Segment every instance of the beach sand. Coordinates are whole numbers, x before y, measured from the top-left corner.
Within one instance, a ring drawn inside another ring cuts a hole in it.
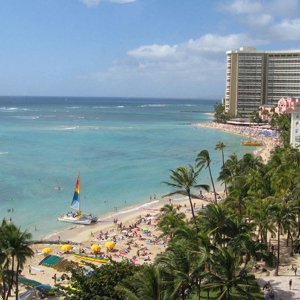
[[[194,123],[193,126],[200,127],[208,128],[216,130],[221,130],[233,134],[239,135],[248,139],[254,139],[262,142],[263,146],[256,147],[254,154],[261,157],[263,162],[266,163],[269,159],[272,152],[275,147],[280,144],[279,140],[272,137],[266,136],[262,136],[258,134],[259,130],[262,130],[255,127],[242,126],[238,126],[229,124],[222,124],[220,123],[210,122],[208,123]]]
[[[63,273],[51,268],[38,264],[45,256],[42,252],[43,249],[48,247],[52,249],[51,255],[56,255],[75,262],[80,263],[81,260],[75,257],[72,253],[77,253],[84,251],[85,255],[94,256],[94,254],[91,250],[91,245],[96,244],[101,246],[101,255],[106,258],[110,257],[117,262],[127,258],[136,264],[151,263],[157,254],[165,251],[168,242],[163,240],[157,240],[161,233],[157,227],[157,221],[156,217],[159,213],[160,209],[166,204],[172,204],[180,211],[185,213],[187,218],[191,218],[190,202],[186,197],[183,198],[160,198],[147,204],[115,213],[102,219],[96,224],[88,226],[81,225],[72,227],[54,234],[45,237],[42,244],[33,244],[33,249],[35,253],[34,257],[28,260],[22,274],[26,278],[32,279],[45,284],[55,285],[54,275],[56,274],[56,284],[65,284],[66,282],[60,280]],[[209,203],[213,202],[213,197],[211,193],[205,195],[207,200],[193,199],[193,203],[196,211],[201,209]],[[72,243],[73,248],[70,253],[65,253],[61,251],[61,246],[66,242]],[[116,245],[112,252],[107,252],[105,246],[105,242],[114,240]],[[20,285],[20,290],[24,291],[26,288]],[[130,226],[136,229],[130,230]],[[102,263],[94,263],[98,266]],[[148,230],[143,230],[146,226]],[[122,228],[119,227],[122,222]]]

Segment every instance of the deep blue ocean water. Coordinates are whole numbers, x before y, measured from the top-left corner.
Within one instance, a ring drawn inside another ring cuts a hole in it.
[[[4,97],[0,97],[0,218],[12,218],[15,223],[32,232],[35,237],[41,236],[71,226],[57,221],[57,216],[69,210],[78,171],[81,176],[81,202],[83,211],[93,213],[99,216],[134,205],[149,202],[149,198],[155,194],[159,196],[169,192],[170,188],[160,183],[169,179],[169,170],[185,164],[193,163],[198,152],[204,149],[209,150],[213,164],[214,178],[218,176],[221,163],[221,153],[214,150],[217,141],[223,141],[226,145],[225,151],[226,157],[234,152],[240,156],[247,151],[240,146],[240,137],[219,131],[191,126],[196,122],[207,122],[212,119],[208,112],[212,112],[215,101],[159,99],[101,98]],[[200,182],[210,184],[208,174],[205,170],[201,175]]]

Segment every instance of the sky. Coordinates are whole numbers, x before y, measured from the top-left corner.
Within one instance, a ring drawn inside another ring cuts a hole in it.
[[[226,51],[246,46],[252,46],[260,50],[277,50],[300,49],[300,0],[294,0],[62,0],[0,0],[0,95],[13,96],[85,96],[108,97],[153,97],[176,98],[219,99],[224,96],[226,69]]]

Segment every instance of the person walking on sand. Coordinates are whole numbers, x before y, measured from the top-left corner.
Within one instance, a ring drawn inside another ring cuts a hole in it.
[[[292,279],[290,279],[289,282],[289,288],[291,291],[292,285]]]

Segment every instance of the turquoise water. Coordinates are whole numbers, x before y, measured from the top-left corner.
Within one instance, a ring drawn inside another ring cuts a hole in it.
[[[225,153],[227,156],[234,152],[240,155],[246,152],[240,145],[240,137],[219,131],[191,126],[195,122],[206,122],[212,119],[206,112],[212,112],[214,102],[206,101],[163,99],[77,98],[60,98],[0,97],[0,161],[1,165],[0,180],[0,217],[12,218],[15,223],[30,230],[37,237],[68,227],[69,225],[57,221],[57,216],[69,210],[77,176],[79,169],[81,176],[81,197],[82,209],[86,212],[91,212],[100,216],[133,205],[149,202],[150,195],[160,195],[169,192],[169,188],[160,182],[168,180],[169,170],[181,165],[193,162],[198,152],[204,149],[209,150],[213,163],[214,176],[217,177],[221,162],[221,154],[213,149],[217,142],[222,141],[227,145]],[[201,174],[200,183],[209,183],[208,175],[206,171]]]

